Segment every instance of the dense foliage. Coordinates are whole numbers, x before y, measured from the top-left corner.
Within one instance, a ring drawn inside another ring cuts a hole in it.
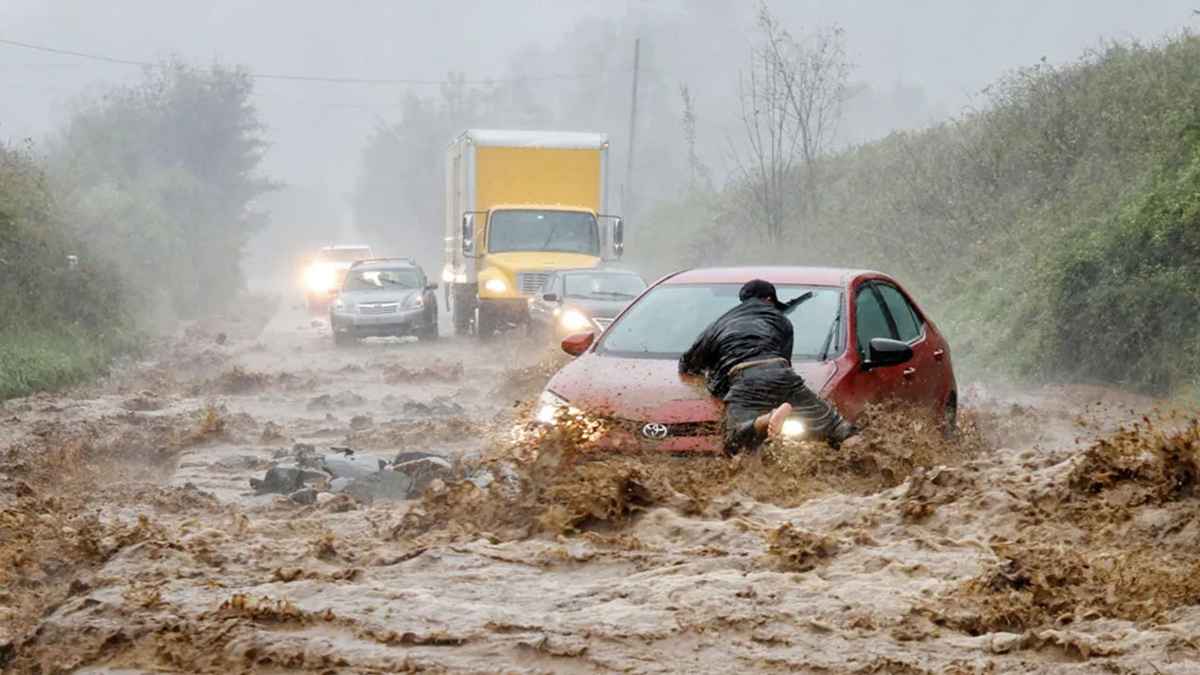
[[[898,275],[916,290],[954,340],[956,360],[968,371],[1123,383],[1157,393],[1195,391],[1200,381],[1200,131],[1200,38],[1185,34],[1156,45],[1114,44],[1060,68],[1043,63],[1014,72],[987,89],[979,109],[925,130],[903,132],[824,158],[821,176],[821,210],[813,216],[792,204],[782,245],[764,247],[749,208],[749,188],[737,182],[716,193],[690,193],[676,201],[659,203],[645,228],[633,231],[628,251],[660,273],[678,265],[763,261],[876,267]],[[667,238],[689,244],[669,247]]]

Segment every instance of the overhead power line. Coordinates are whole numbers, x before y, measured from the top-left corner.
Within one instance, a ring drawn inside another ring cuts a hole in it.
[[[597,73],[578,75],[558,74],[510,78],[500,78],[476,80],[370,78],[268,73],[249,71],[248,76],[257,80],[269,80],[394,86],[399,85],[432,85],[455,84],[484,85],[491,84],[590,79],[601,76],[605,73]],[[126,59],[11,40],[0,38],[0,44],[43,52],[69,56],[112,64],[142,67],[153,67],[158,64],[152,62]]]

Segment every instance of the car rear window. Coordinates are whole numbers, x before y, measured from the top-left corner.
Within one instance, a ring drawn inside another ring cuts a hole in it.
[[[736,305],[741,284],[664,284],[653,289],[636,302],[604,334],[596,351],[613,355],[652,358],[678,358],[711,322]],[[781,285],[776,289],[783,302],[811,290],[815,295],[788,314],[794,329],[793,360],[817,360],[823,356],[838,354],[841,348],[839,313],[842,295],[840,287]]]

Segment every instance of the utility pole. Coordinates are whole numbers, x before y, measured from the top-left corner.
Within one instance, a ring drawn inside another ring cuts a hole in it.
[[[625,193],[622,200],[622,209],[626,217],[632,216],[634,208],[634,165],[636,142],[636,127],[640,47],[640,38],[635,38],[634,49],[632,86],[631,107],[628,138],[627,168],[625,178]]]

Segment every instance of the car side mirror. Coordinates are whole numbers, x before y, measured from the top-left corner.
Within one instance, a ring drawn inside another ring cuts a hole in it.
[[[556,302],[560,299],[556,293],[547,293],[542,295],[542,299],[547,302]]]
[[[593,343],[596,337],[594,332],[586,332],[573,334],[564,338],[561,343],[561,347],[564,352],[572,356],[578,356],[587,351]]]
[[[902,364],[912,359],[913,355],[912,349],[907,343],[887,338],[872,338],[869,344],[867,360],[863,362],[863,370],[869,370],[880,367],[892,366]]]
[[[622,257],[624,245],[624,226],[622,218],[617,218],[614,224],[613,236],[614,252],[618,258]]]
[[[473,254],[474,248],[474,214],[464,214],[462,218],[462,246],[464,254],[469,255]]]

